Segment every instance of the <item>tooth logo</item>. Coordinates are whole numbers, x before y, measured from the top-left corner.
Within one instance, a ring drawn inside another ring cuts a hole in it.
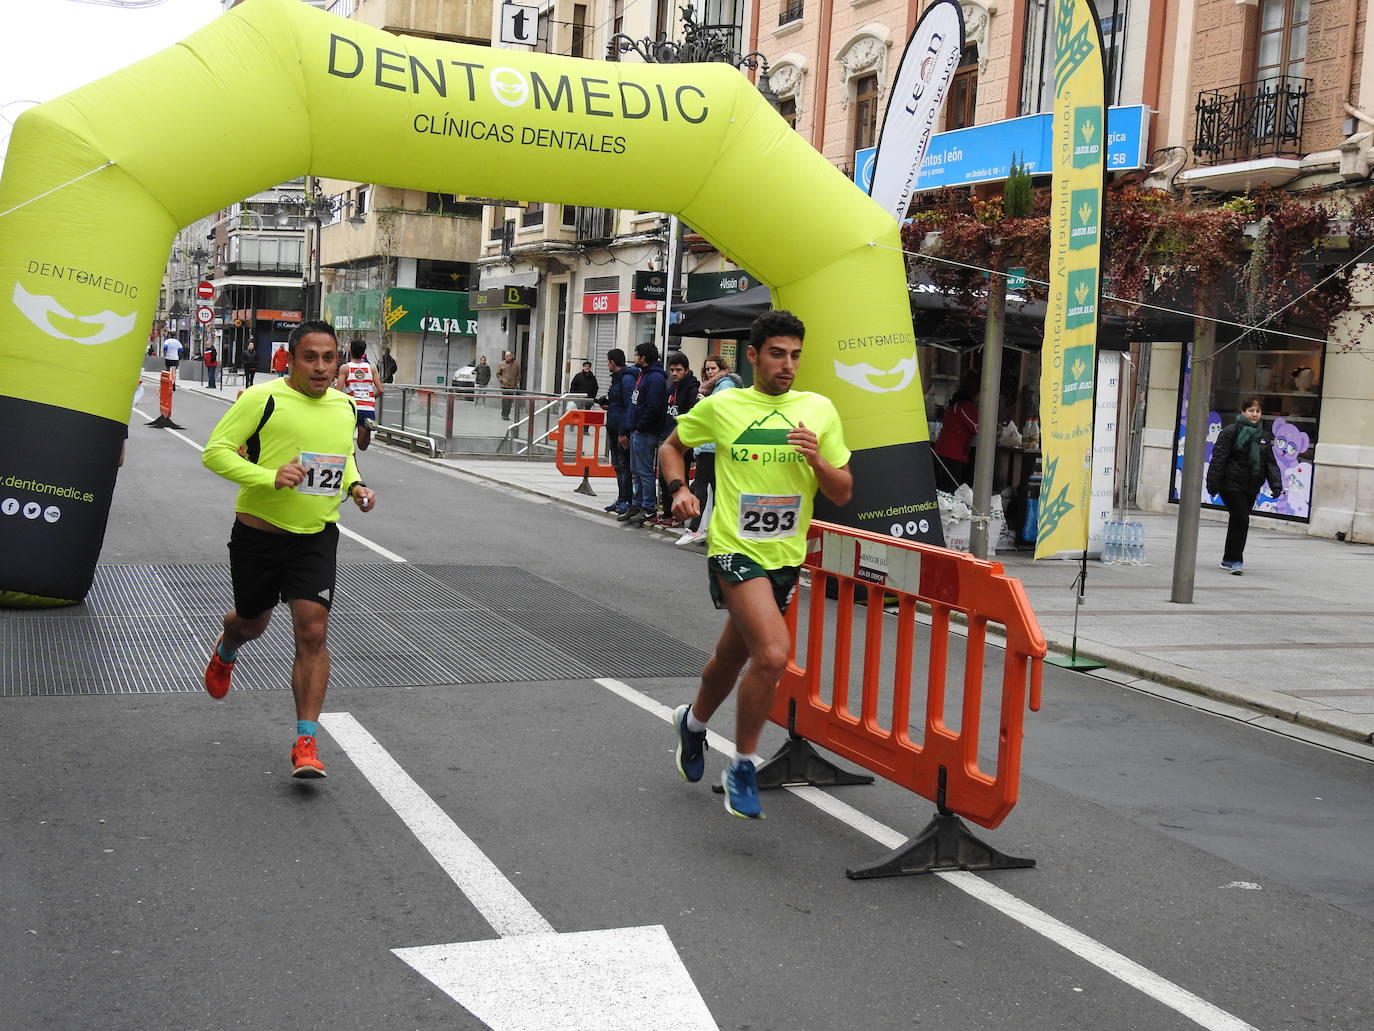
[[[838,360],[834,360],[834,373],[842,381],[866,391],[877,394],[895,392],[905,389],[915,377],[917,370],[917,363],[915,355],[899,360],[890,370],[881,370],[867,363],[860,363],[853,365],[845,365]],[[897,382],[884,385],[874,381],[890,379],[894,376],[898,377]]]
[[[517,70],[507,67],[497,67],[492,69],[489,75],[489,82],[493,95],[498,102],[509,107],[519,107],[526,103],[529,95],[529,85],[524,76]]]
[[[31,294],[16,282],[12,301],[34,325],[48,335],[61,340],[68,340],[90,346],[104,344],[128,335],[134,328],[137,312],[122,316],[108,310],[89,316],[78,316],[68,311],[51,296]],[[54,326],[50,320],[53,315],[98,328],[92,334],[80,336],[72,335]]]

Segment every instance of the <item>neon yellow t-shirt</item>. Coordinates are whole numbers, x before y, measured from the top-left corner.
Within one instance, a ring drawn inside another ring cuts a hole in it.
[[[847,466],[851,453],[844,442],[841,421],[831,401],[823,395],[797,390],[773,397],[752,388],[717,392],[699,401],[688,414],[678,417],[677,432],[682,443],[690,447],[716,442],[714,509],[708,530],[708,554],[742,553],[769,570],[799,565],[805,560],[806,540],[817,484],[816,474],[797,448],[786,441],[787,432],[803,423],[818,436],[820,455],[836,468]]]
[[[205,468],[242,485],[236,501],[236,511],[252,514],[286,531],[304,534],[319,532],[328,523],[337,521],[339,507],[349,486],[359,478],[354,460],[355,405],[348,396],[331,387],[318,399],[293,389],[285,377],[262,383],[246,390],[217,423],[201,457]],[[294,488],[275,489],[276,470],[300,456],[308,471],[307,480]]]

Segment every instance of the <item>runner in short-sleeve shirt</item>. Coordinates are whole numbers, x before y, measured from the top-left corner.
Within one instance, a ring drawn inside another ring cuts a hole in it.
[[[806,540],[817,484],[816,475],[801,453],[787,442],[787,433],[803,423],[818,435],[821,455],[834,467],[847,466],[851,454],[844,441],[841,422],[832,402],[820,394],[793,390],[775,397],[750,389],[724,391],[704,398],[676,424],[681,443],[693,447],[712,442],[716,444],[716,498],[708,533],[708,555],[736,553],[748,556],[768,570],[801,565],[805,558]]]

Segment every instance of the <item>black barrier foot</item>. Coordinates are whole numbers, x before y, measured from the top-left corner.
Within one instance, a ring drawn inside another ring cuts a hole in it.
[[[922,831],[886,857],[865,866],[846,870],[849,879],[861,879],[929,873],[946,870],[960,870],[976,871],[1035,867],[1035,860],[1005,855],[974,836],[963,822],[953,813],[941,810]]]
[[[174,422],[168,417],[159,415],[157,419],[147,423],[146,426],[157,428],[170,428],[180,430],[184,428]]]
[[[820,755],[809,741],[791,733],[787,742],[757,769],[758,786],[760,790],[781,788],[786,785],[804,785],[824,787],[870,784],[875,780],[871,775],[853,773],[838,766]],[[712,787],[717,794],[724,791],[718,783]]]
[[[595,491],[592,488],[589,482],[588,474],[584,472],[581,483],[578,487],[574,488],[574,492],[593,497],[597,496]]]

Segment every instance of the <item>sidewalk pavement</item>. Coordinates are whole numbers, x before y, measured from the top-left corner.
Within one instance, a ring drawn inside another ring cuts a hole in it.
[[[1374,741],[1374,592],[1374,547],[1306,536],[1300,532],[1251,527],[1243,576],[1234,576],[1218,568],[1225,531],[1225,514],[1203,511],[1192,604],[1170,602],[1176,516],[1171,513],[1130,513],[1146,530],[1146,566],[1088,564],[1084,605],[1075,606],[1078,562],[1032,561],[1030,552],[999,552],[995,558],[1022,581],[1052,653],[1070,654],[1078,609],[1077,653],[1106,664],[1093,675],[1192,704],[1205,695],[1208,709],[1263,726],[1287,722],[1286,734],[1307,727],[1368,745]],[[551,463],[461,457],[426,461],[604,517],[609,531],[653,534],[670,547],[678,531],[625,528],[601,510],[616,497],[613,479],[591,478],[594,497],[575,492],[581,480],[561,475]],[[229,402],[238,390],[214,391],[181,383]],[[1374,747],[1358,751],[1374,760]]]

